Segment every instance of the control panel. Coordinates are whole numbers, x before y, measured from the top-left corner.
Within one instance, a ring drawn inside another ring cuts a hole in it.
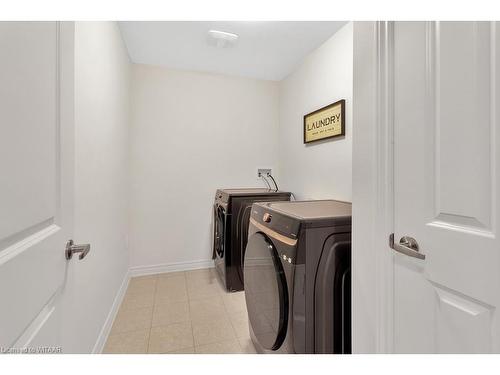
[[[252,209],[251,215],[253,219],[271,229],[281,234],[290,238],[296,238],[300,227],[300,222],[293,218],[282,215],[278,213],[272,212],[268,212],[268,210],[263,207],[259,205],[254,205]]]
[[[292,258],[287,256],[286,254],[282,254],[281,256],[283,260],[289,263],[292,263]]]

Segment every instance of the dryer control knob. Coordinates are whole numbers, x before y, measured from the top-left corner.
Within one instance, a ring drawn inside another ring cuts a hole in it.
[[[271,214],[267,213],[266,212],[263,216],[263,221],[267,223],[271,222],[272,216]]]

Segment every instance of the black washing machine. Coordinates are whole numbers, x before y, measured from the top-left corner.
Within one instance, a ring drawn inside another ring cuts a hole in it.
[[[215,196],[214,213],[214,229],[213,258],[217,272],[224,285],[228,291],[239,291],[243,290],[243,271],[242,267],[244,259],[244,252],[246,247],[248,236],[248,229],[252,203],[256,202],[273,201],[289,201],[292,193],[258,188],[249,188],[245,189],[218,189]]]
[[[249,319],[250,335],[258,353],[351,353],[351,203],[326,200],[322,201],[309,201],[257,203],[252,206],[248,240],[244,262],[245,295]]]

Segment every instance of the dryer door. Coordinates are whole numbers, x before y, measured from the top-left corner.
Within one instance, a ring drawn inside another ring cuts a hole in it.
[[[245,295],[250,325],[256,338],[263,347],[270,350],[278,350],[285,339],[288,322],[289,301],[287,284],[282,264],[277,251],[272,242],[263,232],[256,232],[249,238],[246,249],[244,270],[245,290]]]

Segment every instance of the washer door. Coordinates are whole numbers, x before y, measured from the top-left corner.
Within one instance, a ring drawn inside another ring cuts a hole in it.
[[[220,206],[217,206],[215,222],[214,245],[216,254],[220,258],[224,257],[226,222],[226,217],[224,208]]]
[[[248,234],[250,215],[251,217],[252,202],[249,202],[242,207],[239,213],[237,224],[237,238],[240,242],[240,267],[237,267],[239,277],[243,285],[244,283],[244,274],[243,274],[245,255],[246,248],[248,241]]]
[[[249,318],[249,322],[256,338],[263,347],[269,350],[278,350],[285,339],[288,321],[289,298],[286,280],[282,264],[278,254],[271,240],[263,232],[256,232],[249,238],[246,249],[244,267],[245,295]]]

